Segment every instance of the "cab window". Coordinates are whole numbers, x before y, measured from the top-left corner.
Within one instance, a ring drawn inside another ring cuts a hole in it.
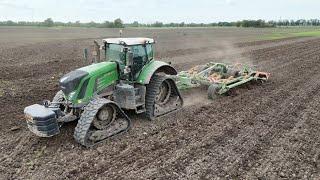
[[[149,60],[152,60],[154,55],[153,52],[153,45],[151,44],[147,44],[146,47]]]
[[[145,62],[146,62],[146,53],[145,49],[143,45],[134,45],[136,46],[131,46],[131,51],[133,54],[133,61],[136,63],[141,64]]]

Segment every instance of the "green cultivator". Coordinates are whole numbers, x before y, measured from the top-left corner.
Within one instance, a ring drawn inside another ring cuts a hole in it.
[[[170,64],[160,61],[154,60],[154,54],[153,50],[154,40],[149,38],[112,38],[103,40],[103,45],[99,45],[95,42],[93,64],[75,70],[67,74],[60,79],[59,84],[61,89],[55,96],[52,101],[45,101],[42,105],[36,104],[26,107],[24,111],[28,128],[37,135],[43,137],[49,137],[59,134],[61,126],[65,123],[73,121],[78,121],[74,134],[76,141],[85,146],[90,146],[103,141],[110,137],[126,131],[131,127],[131,119],[125,114],[128,110],[133,111],[138,114],[144,114],[148,119],[152,120],[158,117],[180,109],[183,105],[183,100],[180,94],[180,90],[187,89],[204,85],[209,86],[208,91],[209,98],[213,98],[217,94],[222,94],[226,92],[230,89],[253,80],[260,80],[264,81],[268,79],[269,74],[255,71],[245,67],[239,70],[235,67],[217,63],[209,63],[203,66],[198,66],[188,71],[178,73]],[[88,60],[88,51],[84,50],[84,57]],[[100,54],[104,54],[104,59],[101,60]]]
[[[246,66],[243,66],[239,64],[232,66],[220,63],[214,63],[212,62],[205,65],[200,65],[193,68],[187,71],[183,71],[178,74],[175,78],[179,89],[184,90],[196,87],[203,86],[208,86],[208,96],[211,100],[217,95],[223,94],[227,92],[231,89],[252,81],[266,81],[269,77],[269,73],[255,71],[250,68]]]

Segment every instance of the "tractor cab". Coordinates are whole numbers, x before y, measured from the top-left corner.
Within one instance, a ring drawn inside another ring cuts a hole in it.
[[[103,39],[103,43],[104,55],[105,61],[110,61],[115,62],[119,65],[121,77],[121,79],[128,79],[132,81],[136,80],[143,67],[154,58],[153,48],[154,40],[150,38],[112,38],[108,39]]]

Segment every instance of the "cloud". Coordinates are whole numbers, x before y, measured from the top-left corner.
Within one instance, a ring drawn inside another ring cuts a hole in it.
[[[29,7],[25,4],[19,4],[18,2],[12,1],[2,1],[4,2],[0,2],[0,7],[9,8],[15,9],[20,11],[23,10],[31,11],[34,9],[30,7]]]
[[[233,0],[225,0],[225,3],[228,5],[235,5],[235,1]]]

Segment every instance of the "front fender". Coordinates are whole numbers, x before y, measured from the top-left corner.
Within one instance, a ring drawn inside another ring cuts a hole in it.
[[[138,77],[137,80],[138,83],[143,84],[149,84],[150,80],[152,76],[155,72],[164,72],[165,74],[172,75],[177,75],[177,73],[176,69],[172,67],[172,66],[167,63],[166,62],[153,60],[154,61],[152,61],[145,65]]]

